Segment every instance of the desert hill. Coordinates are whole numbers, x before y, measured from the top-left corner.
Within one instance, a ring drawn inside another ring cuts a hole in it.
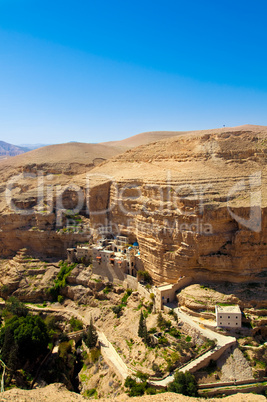
[[[124,151],[128,149],[147,144],[164,139],[171,137],[178,136],[186,133],[188,132],[182,131],[154,131],[150,132],[147,132],[141,133],[119,141],[114,141],[104,142],[101,144],[105,145],[119,147]]]
[[[72,175],[90,170],[101,163],[131,148],[165,138],[182,134],[183,132],[169,132],[152,132],[142,133],[125,139],[120,141],[115,141],[105,142],[97,144],[93,143],[86,143],[72,142],[60,144],[44,146],[32,150],[9,144],[0,141],[0,160],[2,155],[4,160],[0,163],[0,171],[9,173],[15,170],[34,172],[38,170],[43,170],[47,172],[58,174],[67,172]],[[17,156],[19,157],[6,160],[8,156]],[[24,155],[25,151],[28,154]]]
[[[74,143],[69,143],[46,146],[41,148],[36,149],[26,153],[4,161],[0,162],[1,175],[4,172],[12,172],[16,170],[31,172],[35,172],[38,170],[57,174],[62,173],[69,173],[72,175],[81,172],[89,170],[106,160],[120,153],[120,149],[99,144],[92,144],[73,142]]]
[[[170,175],[169,180],[173,180],[180,184],[189,183],[198,187],[202,182],[220,188],[205,192],[205,197],[216,204],[216,199],[222,203],[222,194],[226,193],[240,178],[260,171],[261,179],[262,203],[266,204],[266,169],[267,127],[247,125],[238,127],[208,130],[194,131],[136,147],[125,152],[107,161],[93,171],[96,172],[103,172],[107,171],[114,176],[114,180],[133,180],[162,181],[166,181],[168,171]],[[244,205],[248,202],[249,198],[238,199],[238,205]]]

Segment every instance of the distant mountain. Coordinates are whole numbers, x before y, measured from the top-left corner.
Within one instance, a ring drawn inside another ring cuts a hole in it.
[[[38,143],[36,144],[19,144],[18,146],[23,148],[27,148],[28,150],[32,150],[36,149],[50,145],[51,144],[42,144]]]
[[[0,141],[0,156],[1,158],[5,157],[16,156],[24,153],[29,151],[30,149],[23,147],[7,143],[3,141]]]

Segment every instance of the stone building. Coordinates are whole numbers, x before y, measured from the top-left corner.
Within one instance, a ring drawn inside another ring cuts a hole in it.
[[[242,313],[239,306],[238,305],[228,306],[224,306],[217,305],[215,306],[216,322],[218,327],[239,328],[242,326]]]
[[[84,246],[79,246],[67,249],[67,259],[69,263],[77,262],[81,262],[90,263],[92,259],[92,247],[89,245],[82,245]]]
[[[92,256],[93,272],[100,274],[104,276],[112,277],[112,274],[116,279],[124,280],[126,274],[136,277],[138,270],[141,270],[143,266],[139,250],[138,243],[130,244],[128,238],[125,236],[118,236],[114,239],[102,239],[98,245],[92,245]]]
[[[160,286],[155,287],[155,305],[157,310],[162,310],[163,306],[170,303],[177,302],[177,292],[182,288],[189,285],[192,281],[192,278],[183,276],[178,279],[177,283],[171,284],[167,284],[167,283]]]

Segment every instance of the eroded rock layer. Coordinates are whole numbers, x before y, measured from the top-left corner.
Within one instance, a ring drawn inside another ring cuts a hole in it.
[[[103,163],[88,172],[77,169],[72,173],[52,175],[52,167],[49,168],[49,174],[31,179],[24,177],[17,183],[11,186],[7,197],[6,182],[1,185],[0,249],[2,256],[8,255],[25,246],[38,253],[63,257],[66,246],[88,240],[88,229],[96,238],[99,230],[128,235],[131,241],[138,241],[144,268],[150,272],[156,283],[175,282],[182,275],[190,276],[197,281],[205,280],[242,282],[266,280],[267,274],[266,154],[267,150],[267,128],[255,126],[243,127],[196,132],[137,147]],[[76,229],[70,231],[67,226],[71,220]],[[10,179],[10,175],[5,168],[4,175]]]

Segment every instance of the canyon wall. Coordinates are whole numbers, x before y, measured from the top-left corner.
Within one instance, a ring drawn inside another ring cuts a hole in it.
[[[90,233],[95,239],[103,233],[128,235],[130,242],[137,241],[144,266],[157,284],[167,282],[175,283],[180,276],[190,276],[197,282],[204,280],[240,282],[267,280],[267,195],[266,146],[267,129],[240,130],[196,133],[186,136],[176,137],[132,149],[92,169],[89,174],[76,172],[53,176],[54,194],[46,182],[42,204],[47,211],[43,211],[37,206],[38,184],[25,178],[13,188],[12,199],[16,208],[32,209],[29,214],[12,211],[6,202],[4,181],[0,187],[0,251],[2,258],[11,255],[21,248],[26,247],[34,253],[62,258],[66,257],[66,248],[78,243],[90,240]],[[57,187],[63,189],[59,204]],[[50,178],[51,172],[46,176],[44,171],[44,181]],[[69,227],[72,219],[74,228]],[[82,201],[77,209],[80,196]]]

